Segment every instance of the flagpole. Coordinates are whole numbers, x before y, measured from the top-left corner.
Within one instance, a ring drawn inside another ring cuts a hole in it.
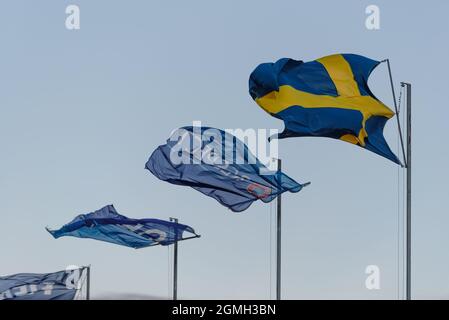
[[[406,142],[407,144],[407,153],[406,176],[406,300],[411,300],[411,234],[412,230],[411,229],[411,84],[409,83],[401,82],[401,86],[406,88],[406,102],[407,114],[406,118],[407,138]]]
[[[277,255],[276,272],[276,300],[281,300],[281,211],[282,197],[280,192],[277,197],[277,225],[276,223],[277,229],[277,247],[276,251]],[[281,183],[280,179],[281,175],[280,175],[282,163],[281,159],[278,159],[278,174],[277,172],[279,179],[278,183],[280,184]]]
[[[411,300],[411,226],[411,84],[409,83],[401,82],[401,87],[406,87],[406,130],[406,152],[405,149],[399,117],[399,112],[396,100],[391,69],[389,59],[386,59],[381,62],[387,62],[388,69],[394,104],[397,117],[398,130],[401,143],[402,151],[404,158],[404,166],[406,169],[406,219],[405,223],[406,241],[406,257],[405,261],[406,269],[406,300]]]
[[[177,232],[177,228],[175,228],[175,235],[174,250],[173,269],[173,300],[177,300],[177,292],[178,264],[178,247]],[[177,224],[179,219],[175,218],[170,218],[170,222],[171,221]]]
[[[86,275],[86,300],[90,300],[90,275],[91,265],[89,265],[87,266]]]
[[[399,119],[399,113],[398,106],[396,101],[396,97],[394,88],[393,81],[392,73],[389,59],[386,59],[381,62],[387,62],[388,71],[389,75],[390,83],[392,91],[394,105],[395,111],[397,116],[396,117],[401,145],[403,158],[404,158],[404,165],[406,168],[407,164],[407,160],[404,145],[400,120]]]

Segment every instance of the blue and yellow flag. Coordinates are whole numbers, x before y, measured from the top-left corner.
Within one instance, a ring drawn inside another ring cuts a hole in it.
[[[249,93],[261,108],[275,117],[284,121],[285,129],[277,138],[308,136],[316,136],[333,138],[343,140],[367,149],[399,164],[399,160],[389,147],[383,135],[383,131],[386,121],[394,116],[394,112],[374,96],[367,85],[369,75],[380,62],[356,54],[335,54],[318,59],[314,61],[306,62],[285,58],[281,59],[274,63],[262,63],[251,73],[249,81]]]

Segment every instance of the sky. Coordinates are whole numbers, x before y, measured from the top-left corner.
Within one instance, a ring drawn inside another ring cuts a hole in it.
[[[202,237],[179,244],[179,297],[189,299],[274,299],[274,230],[275,204],[256,203],[239,215],[192,189],[159,181],[143,168],[152,151],[166,140],[173,129],[200,121],[205,125],[220,128],[283,128],[282,122],[266,114],[248,95],[248,76],[258,64],[286,57],[308,61],[333,53],[357,53],[379,60],[390,58],[397,94],[401,80],[412,84],[413,171],[412,176],[412,297],[418,299],[449,299],[449,217],[446,210],[449,152],[445,136],[449,112],[443,100],[447,82],[449,47],[447,43],[449,2],[436,0],[421,2],[369,0],[321,1],[153,1],[19,0],[2,2],[0,13],[0,37],[2,41],[0,88],[0,275],[24,272],[53,272],[71,265],[92,265],[92,298],[131,297],[170,298],[170,249],[164,246],[137,250],[92,240],[66,237],[54,240],[43,228],[62,226],[75,216],[112,204],[121,214],[135,218],[176,218],[193,227]],[[394,299],[403,298],[403,169],[375,154],[341,141],[322,138],[291,138],[278,142],[283,171],[299,182],[313,182],[298,193],[283,196],[282,294],[284,299]],[[386,65],[382,63],[371,75],[369,85],[376,96],[392,108],[393,103]],[[72,3],[80,7],[80,30],[65,29],[66,7]],[[380,8],[380,30],[367,30],[365,8],[373,3]],[[365,268],[371,264],[380,268],[380,290],[367,290]],[[396,119],[391,119],[384,130],[393,152],[400,155]]]

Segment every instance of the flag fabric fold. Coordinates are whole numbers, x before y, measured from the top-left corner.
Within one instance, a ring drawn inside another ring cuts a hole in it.
[[[272,172],[255,157],[244,143],[231,134],[219,129],[208,127],[184,127],[178,129],[171,135],[166,144],[159,146],[151,155],[145,166],[151,173],[161,180],[178,185],[189,186],[202,193],[217,200],[221,204],[235,212],[240,212],[245,210],[255,201],[259,199],[264,202],[270,202],[280,194],[287,191],[294,192],[299,192],[304,185],[298,183],[282,172]]]
[[[383,130],[387,120],[394,116],[394,112],[374,96],[368,86],[368,78],[374,68],[378,66],[380,62],[356,54],[336,54],[308,62],[299,61],[288,58],[283,58],[274,63],[262,63],[251,73],[249,81],[249,93],[259,106],[271,115],[284,121],[285,129],[277,138],[309,136],[329,137],[342,140],[362,147],[386,158],[396,163],[401,164],[396,155],[392,152],[383,135]]]
[[[78,282],[80,274],[84,268],[75,270],[59,271],[59,272],[43,274],[29,273],[22,273],[0,277],[0,300],[73,300],[77,292]]]
[[[52,230],[47,227],[47,230],[55,239],[64,236],[71,236],[81,238],[89,238],[134,248],[141,248],[156,245],[170,245],[177,241],[182,240],[184,232],[190,233],[194,236],[197,236],[193,228],[182,224],[156,219],[134,219],[118,214],[113,205],[109,205],[91,213],[78,215],[70,222],[57,230]]]

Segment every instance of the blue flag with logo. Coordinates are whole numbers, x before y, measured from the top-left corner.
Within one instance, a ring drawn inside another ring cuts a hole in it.
[[[112,205],[108,205],[99,210],[86,214],[79,215],[70,222],[58,230],[47,229],[55,239],[64,236],[70,236],[82,238],[89,238],[134,248],[141,248],[156,245],[170,245],[177,241],[185,239],[183,236],[184,232],[191,233],[193,238],[197,236],[194,229],[186,225],[157,219],[133,219],[119,214]]]
[[[260,199],[264,202],[270,202],[280,194],[287,191],[294,192],[299,192],[305,184],[298,183],[280,171],[272,172],[255,157],[244,143],[233,135],[220,129],[205,127],[189,127],[178,128],[170,137],[165,144],[158,147],[152,154],[147,162],[145,167],[158,178],[169,183],[191,187],[210,197],[214,198],[220,203],[235,212],[240,212],[246,209],[255,201]]]
[[[84,268],[81,269],[62,271],[44,274],[28,273],[23,273],[0,277],[0,300],[73,300],[78,290],[78,282],[80,278],[80,273]]]

